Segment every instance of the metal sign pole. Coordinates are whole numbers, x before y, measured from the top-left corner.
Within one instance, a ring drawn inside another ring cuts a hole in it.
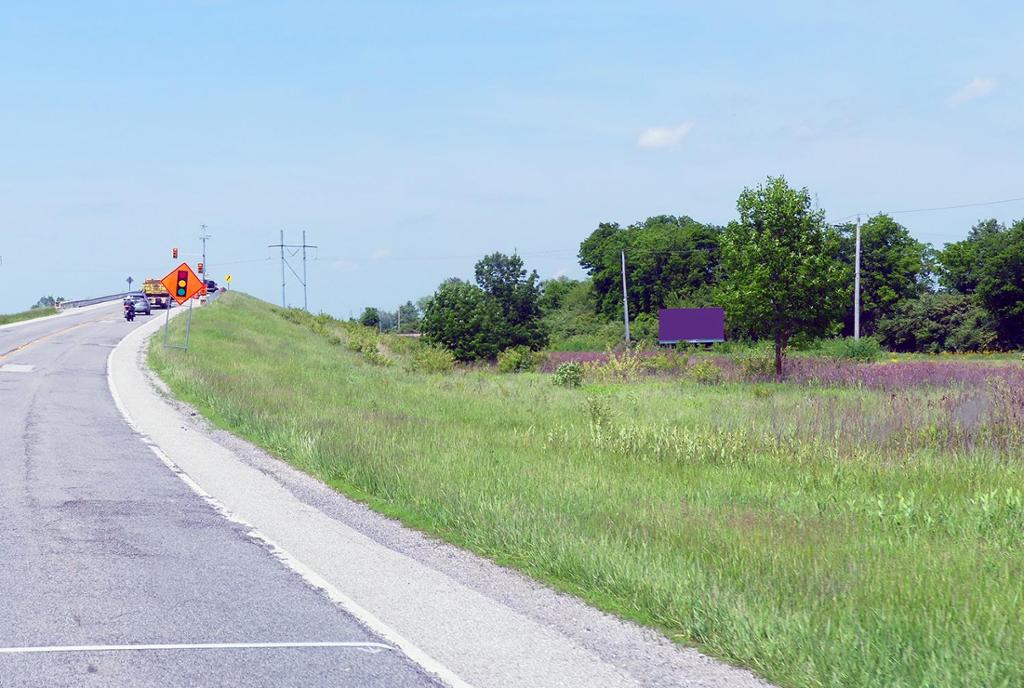
[[[168,300],[166,308],[165,323],[163,344],[166,349],[168,345],[169,316],[171,307],[171,300],[169,295]]]
[[[187,322],[186,327],[186,335],[185,340],[184,349],[187,353],[189,342],[190,332],[192,317],[193,303],[194,299],[189,299],[189,309]]]

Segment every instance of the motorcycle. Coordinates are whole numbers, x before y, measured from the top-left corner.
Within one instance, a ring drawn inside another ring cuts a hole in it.
[[[125,312],[125,318],[127,322],[133,322],[135,318],[135,307],[131,304],[126,304],[124,308]]]

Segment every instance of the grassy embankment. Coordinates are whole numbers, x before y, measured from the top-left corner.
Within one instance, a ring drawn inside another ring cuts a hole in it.
[[[886,390],[824,389],[787,384],[702,386],[674,379],[560,389],[542,374],[505,375],[479,370],[433,375],[409,371],[403,365],[375,366],[345,348],[343,327],[328,336],[284,319],[267,304],[234,293],[195,314],[190,354],[153,346],[149,361],[174,391],[213,420],[340,490],[406,522],[583,597],[601,608],[655,627],[675,639],[751,668],[785,686],[1024,686],[1024,479],[1019,428],[969,424],[961,441],[938,426],[945,390],[923,389],[898,402]]]
[[[12,314],[0,314],[0,325],[4,325],[38,318],[56,314],[58,311],[54,308],[39,308]]]

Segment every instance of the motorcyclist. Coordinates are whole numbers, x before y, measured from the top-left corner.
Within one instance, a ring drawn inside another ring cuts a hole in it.
[[[127,299],[124,304],[125,310],[125,317],[128,322],[133,322],[135,315],[135,308],[134,303],[131,299]]]

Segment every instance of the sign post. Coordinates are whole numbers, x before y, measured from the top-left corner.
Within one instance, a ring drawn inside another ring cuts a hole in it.
[[[131,290],[131,286],[133,282],[133,278],[130,276],[128,276],[126,282],[127,280],[128,290],[126,291],[130,292]]]
[[[169,308],[165,321],[164,346],[168,348],[180,348],[188,352],[192,313],[192,299],[205,289],[205,285],[186,263],[183,263],[166,275],[161,281],[173,300],[180,306],[186,301],[189,301],[189,309],[184,346],[168,345]]]

